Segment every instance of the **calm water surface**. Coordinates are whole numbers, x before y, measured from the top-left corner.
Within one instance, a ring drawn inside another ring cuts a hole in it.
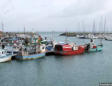
[[[61,57],[57,56],[47,56],[41,59],[36,60],[24,61],[16,61],[14,60],[10,62],[4,63],[0,63],[0,86],[99,86],[99,83],[102,82],[112,82],[112,42],[110,41],[103,41],[104,45],[104,48],[102,52],[92,53],[87,53],[82,55],[72,56],[65,56]],[[88,42],[88,40],[85,40],[77,39],[73,37],[69,37],[68,40],[76,43],[79,44],[83,43],[83,44]],[[58,36],[59,32],[54,35],[54,39],[58,41],[62,41],[66,38],[64,37],[60,37]],[[46,35],[51,36],[51,34],[49,34],[41,33],[45,36]],[[96,42],[99,42],[97,39]]]

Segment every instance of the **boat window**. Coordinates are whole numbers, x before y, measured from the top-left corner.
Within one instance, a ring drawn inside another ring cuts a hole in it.
[[[44,47],[41,48],[44,49]]]

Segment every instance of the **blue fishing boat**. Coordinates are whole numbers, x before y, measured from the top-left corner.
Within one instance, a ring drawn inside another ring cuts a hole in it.
[[[57,43],[54,41],[47,41],[46,44],[46,53],[47,57],[49,55],[54,55],[54,48]]]
[[[103,49],[103,45],[99,45],[95,46],[93,48],[89,48],[88,51],[89,52],[96,52],[104,50]]]
[[[15,57],[17,60],[29,60],[41,58],[45,56],[45,45],[40,45],[38,49],[37,46],[33,46],[27,47],[23,49],[21,49]]]
[[[17,54],[16,59],[21,60],[28,60],[37,59],[41,58],[45,56],[45,53],[36,53],[38,54],[26,55],[22,56],[24,55],[18,55]]]

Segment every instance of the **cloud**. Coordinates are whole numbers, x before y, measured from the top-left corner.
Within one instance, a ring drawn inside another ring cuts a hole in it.
[[[0,7],[0,22],[3,21],[6,27],[6,29],[13,31],[13,30],[16,31],[15,27],[16,28],[20,28],[22,29],[18,29],[22,31],[24,26],[26,26],[28,30],[31,30],[31,28],[35,28],[35,30],[37,29],[41,31],[45,31],[45,29],[50,31],[52,30],[61,31],[59,30],[64,30],[67,28],[71,28],[69,29],[73,30],[79,26],[76,25],[80,22],[85,22],[87,26],[90,26],[90,23],[93,22],[93,19],[97,20],[99,16],[101,19],[101,16],[110,16],[111,18],[112,12],[112,4],[111,6],[112,1],[110,0],[1,0]],[[83,24],[82,26],[84,26]]]
[[[99,13],[99,14],[106,10],[108,10],[104,8],[107,2],[106,0],[78,0],[76,1],[73,3],[72,3],[64,9],[59,13],[53,15],[51,16],[58,17],[70,17],[79,16],[83,16],[94,15]]]

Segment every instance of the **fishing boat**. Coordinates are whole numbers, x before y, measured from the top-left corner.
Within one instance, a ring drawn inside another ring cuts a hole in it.
[[[85,51],[88,52],[95,52],[102,51],[103,50],[103,46],[102,39],[100,39],[100,43],[98,45],[94,43],[94,39],[98,37],[95,37],[95,31],[96,33],[95,29],[96,25],[94,20],[93,24],[93,26],[92,30],[93,30],[91,35],[90,38],[90,43],[86,44],[85,47]],[[104,23],[104,27],[105,29],[105,25]]]
[[[85,47],[82,45],[78,46],[75,44],[74,43],[70,44],[63,43],[61,44],[56,44],[54,50],[55,48],[55,55],[61,55],[65,56],[70,55],[74,55],[83,54],[85,50]]]
[[[30,55],[29,54],[25,55],[18,55],[17,54],[16,59],[21,60],[28,60],[37,59],[45,56],[45,53],[39,53]]]
[[[85,51],[88,52],[96,52],[104,50],[103,49],[103,45],[102,44],[98,45],[93,45],[91,48],[90,44],[87,44],[85,48]]]
[[[28,60],[41,58],[45,56],[45,45],[40,45],[38,49],[37,46],[26,47],[26,48],[20,50],[15,58],[18,60]]]
[[[16,54],[17,55],[19,51],[19,47],[9,46],[5,46],[5,50],[7,50],[7,53],[10,55],[12,55],[12,60],[15,59]]]
[[[7,54],[7,51],[2,49],[0,49],[0,62],[4,62],[11,61],[12,55]]]
[[[85,51],[88,52],[96,52],[104,50],[103,49],[103,44],[101,43],[97,45],[93,42],[93,39],[91,39],[90,43],[86,44],[85,47]]]
[[[95,45],[97,46],[93,46],[93,48],[91,48],[90,47],[89,52],[96,52],[94,51],[98,52],[96,51],[102,51],[103,49],[103,45]]]

